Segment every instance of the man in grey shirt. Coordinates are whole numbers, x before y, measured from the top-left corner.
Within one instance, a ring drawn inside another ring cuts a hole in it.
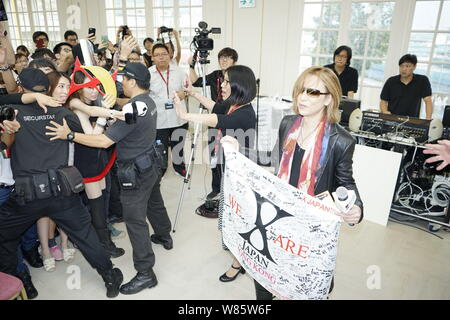
[[[120,289],[121,294],[134,294],[157,285],[157,278],[152,269],[155,263],[155,256],[152,248],[151,241],[163,245],[165,249],[170,250],[174,246],[170,235],[171,225],[160,190],[160,184],[162,173],[160,166],[153,162],[146,155],[152,152],[156,137],[156,127],[157,117],[156,106],[153,100],[149,97],[150,73],[144,65],[139,63],[128,63],[119,74],[123,76],[123,87],[125,95],[132,99],[123,108],[134,110],[129,115],[131,119],[130,123],[118,120],[107,129],[104,134],[91,135],[72,132],[65,121],[62,126],[52,121],[53,127],[48,127],[48,135],[55,136],[51,139],[65,139],[88,146],[107,148],[116,143],[116,148],[119,180],[121,187],[120,199],[122,204],[124,217],[133,250],[133,260],[137,275],[129,282],[123,285]],[[124,179],[130,177],[120,172],[136,175],[135,181],[131,182]],[[150,237],[147,218],[150,222],[155,233]]]

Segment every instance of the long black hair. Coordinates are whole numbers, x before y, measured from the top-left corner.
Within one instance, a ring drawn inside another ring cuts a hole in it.
[[[225,70],[225,74],[228,74],[229,83],[231,87],[231,96],[223,102],[228,105],[245,105],[250,103],[255,98],[256,94],[256,80],[255,76],[253,72],[249,67],[242,65],[234,65]]]
[[[341,46],[339,46],[335,51],[333,57],[333,63],[334,61],[336,56],[340,54],[341,52],[345,50],[347,53],[347,57],[346,66],[350,66],[350,64],[352,56],[352,50],[350,47],[343,45]]]

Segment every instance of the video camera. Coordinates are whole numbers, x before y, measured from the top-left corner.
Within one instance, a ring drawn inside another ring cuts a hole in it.
[[[214,40],[208,37],[209,33],[216,34],[221,34],[221,28],[211,28],[211,30],[207,30],[208,24],[202,20],[198,25],[200,27],[195,29],[196,34],[193,39],[192,43],[194,46],[196,53],[200,52],[200,58],[206,58],[208,51],[214,50]]]

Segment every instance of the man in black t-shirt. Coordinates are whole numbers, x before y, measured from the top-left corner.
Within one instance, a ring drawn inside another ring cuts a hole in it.
[[[425,101],[426,111],[426,119],[431,119],[433,110],[432,99],[432,92],[429,80],[426,76],[413,73],[416,68],[417,62],[417,56],[406,53],[399,61],[399,75],[391,77],[387,80],[383,87],[380,97],[380,106],[381,112],[414,117],[418,118],[420,116],[421,100]]]
[[[342,89],[342,95],[350,98],[354,98],[354,96],[358,89],[358,71],[350,66],[352,55],[352,51],[350,47],[346,46],[339,46],[335,51],[333,57],[334,64],[325,65],[325,67],[331,68],[338,78]]]
[[[56,222],[68,235],[83,254],[92,267],[96,269],[105,282],[108,297],[114,297],[118,295],[123,278],[121,271],[113,266],[109,257],[99,241],[95,231],[91,224],[91,218],[87,209],[82,203],[79,194],[63,195],[61,191],[61,177],[54,171],[67,166],[69,154],[69,144],[65,141],[49,141],[45,134],[45,129],[50,121],[62,122],[63,117],[76,131],[82,131],[80,123],[77,116],[66,108],[60,107],[48,107],[46,114],[36,102],[28,105],[15,105],[14,108],[19,111],[15,119],[21,124],[21,129],[15,133],[15,141],[11,149],[11,166],[16,185],[8,200],[0,208],[0,271],[13,274],[17,264],[17,248],[21,235],[39,218],[47,216]],[[40,69],[25,68],[19,77],[21,84],[25,91],[47,92],[49,85],[48,79]]]
[[[133,260],[137,273],[133,279],[120,288],[121,294],[134,294],[157,285],[157,278],[153,271],[155,257],[152,247],[151,242],[163,245],[165,249],[170,250],[174,246],[170,235],[171,225],[160,190],[160,184],[162,173],[160,166],[155,161],[152,152],[156,137],[157,112],[155,103],[149,96],[150,74],[147,68],[142,63],[127,63],[123,71],[118,73],[123,76],[123,88],[126,96],[131,97],[129,102],[122,110],[133,109],[134,124],[118,120],[107,129],[104,134],[83,134],[76,132],[71,132],[71,128],[65,121],[63,125],[53,122],[54,127],[49,127],[48,135],[55,136],[51,139],[70,140],[90,147],[107,148],[116,142],[118,174],[121,187],[120,198],[123,210],[123,215],[133,250]],[[149,220],[155,233],[150,237],[148,225],[145,219]]]

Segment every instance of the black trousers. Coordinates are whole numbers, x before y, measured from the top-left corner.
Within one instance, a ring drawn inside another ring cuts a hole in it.
[[[155,257],[151,243],[149,229],[146,219],[148,219],[154,231],[154,233],[164,239],[170,238],[171,224],[160,190],[161,170],[153,167],[138,176],[138,188],[131,190],[121,190],[120,198],[123,209],[123,215],[132,247],[133,251],[133,260],[135,269],[139,272],[146,272],[155,265]]]
[[[123,217],[122,210],[122,206],[120,200],[120,186],[117,175],[117,163],[114,163],[108,175],[110,183],[109,195],[107,212],[109,217],[115,216],[118,217]]]
[[[76,245],[89,263],[94,268],[101,274],[105,271],[112,269],[112,264],[108,255],[100,243],[96,233],[91,222],[91,217],[87,209],[83,204],[79,195],[53,197],[42,200],[35,200],[24,205],[19,205],[13,194],[0,208],[0,271],[5,273],[14,274],[17,264],[17,248],[20,242],[21,236],[28,228],[40,218],[47,216],[54,220],[56,224],[62,228]]]
[[[168,153],[168,148],[170,147],[172,151],[172,164],[174,168],[185,169],[184,154],[184,146],[188,127],[188,123],[181,126],[172,128],[160,129],[157,130],[157,140],[160,140],[163,144],[167,155]],[[163,176],[165,174],[166,170],[165,169],[162,173]],[[175,131],[181,129],[183,131]],[[174,131],[175,136],[173,136]]]

